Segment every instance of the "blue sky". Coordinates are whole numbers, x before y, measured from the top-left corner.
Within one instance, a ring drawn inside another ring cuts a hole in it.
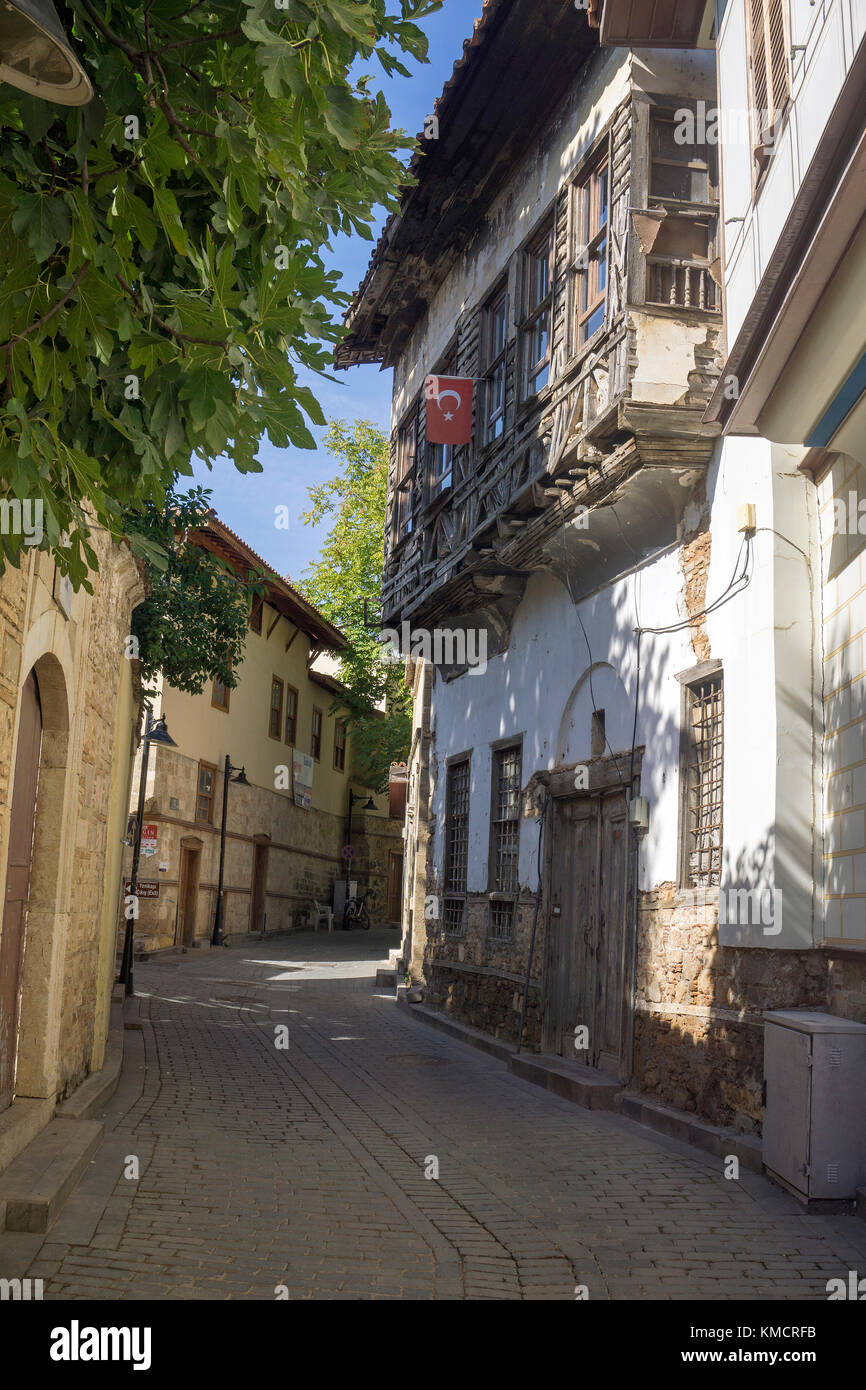
[[[262,473],[242,475],[225,459],[218,460],[212,470],[198,464],[194,478],[180,484],[199,484],[212,490],[212,502],[222,519],[280,573],[297,579],[318,553],[328,528],[304,526],[298,518],[309,506],[308,487],[326,481],[336,469],[326,450],[274,449],[266,439],[259,452]],[[445,0],[442,10],[423,21],[430,47],[428,65],[411,64],[412,77],[387,79],[376,61],[371,66],[391,108],[393,125],[414,135],[420,131],[444,85],[481,9],[481,0]],[[327,417],[367,418],[386,430],[389,424],[392,371],[381,372],[377,366],[364,366],[337,373],[338,386],[316,377],[307,378]],[[352,291],[361,283],[374,244],[357,237],[335,240],[333,264],[343,275],[343,288]],[[275,506],[286,505],[291,522],[288,531],[274,528]],[[373,230],[376,239],[385,219],[382,214]]]

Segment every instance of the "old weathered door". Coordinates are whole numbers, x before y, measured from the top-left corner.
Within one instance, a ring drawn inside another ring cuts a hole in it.
[[[178,898],[178,917],[177,942],[183,945],[191,945],[195,939],[196,915],[199,885],[200,848],[182,843]]]
[[[544,1050],[618,1074],[622,1065],[626,991],[631,923],[626,878],[629,838],[624,797],[618,790],[552,800],[548,855],[548,901],[542,1044]],[[576,1029],[586,1029],[586,1047],[575,1048]]]
[[[387,902],[387,918],[391,921],[399,921],[401,917],[404,859],[403,854],[396,851],[391,851],[389,857],[389,868]]]
[[[18,1021],[20,976],[31,869],[34,826],[42,732],[42,721],[36,677],[31,671],[22,690],[18,740],[11,805],[8,864],[0,946],[0,1111],[8,1107],[13,1097]]]
[[[254,843],[253,875],[249,930],[253,932],[261,932],[265,930],[265,912],[269,845],[265,843]]]

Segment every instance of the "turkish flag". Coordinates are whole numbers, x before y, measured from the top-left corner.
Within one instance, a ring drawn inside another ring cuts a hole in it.
[[[431,376],[426,379],[426,436],[428,443],[454,446],[471,443],[474,382],[473,378]]]

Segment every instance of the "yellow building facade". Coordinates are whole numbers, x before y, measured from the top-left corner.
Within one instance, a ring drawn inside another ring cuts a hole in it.
[[[332,904],[335,881],[345,878],[349,791],[358,799],[352,810],[352,879],[375,893],[377,923],[399,919],[399,903],[389,904],[388,881],[397,875],[392,853],[402,857],[402,826],[388,817],[387,796],[378,797],[376,812],[363,810],[371,791],[349,781],[353,755],[338,681],[320,666],[345,646],[345,637],[287,582],[269,574],[265,600],[253,604],[238,685],[228,690],[213,680],[196,696],[160,682],[152,704],[163,715],[174,746],[151,746],[145,795],[135,942],[142,951],[201,945],[211,940],[216,909],[226,762],[243,771],[245,782],[228,782],[223,888],[223,939],[303,929],[314,903]],[[203,544],[241,570],[266,569],[261,559],[216,518],[202,535]],[[138,792],[138,763],[129,811],[136,813]]]

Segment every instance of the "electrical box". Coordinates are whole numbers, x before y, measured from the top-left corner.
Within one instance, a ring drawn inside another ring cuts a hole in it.
[[[737,526],[738,532],[749,534],[756,530],[756,508],[754,503],[745,503],[739,506],[737,516]]]
[[[801,1199],[853,1201],[858,1187],[866,1186],[866,1025],[818,1011],[793,1010],[765,1012],[763,1155],[764,1168]]]

